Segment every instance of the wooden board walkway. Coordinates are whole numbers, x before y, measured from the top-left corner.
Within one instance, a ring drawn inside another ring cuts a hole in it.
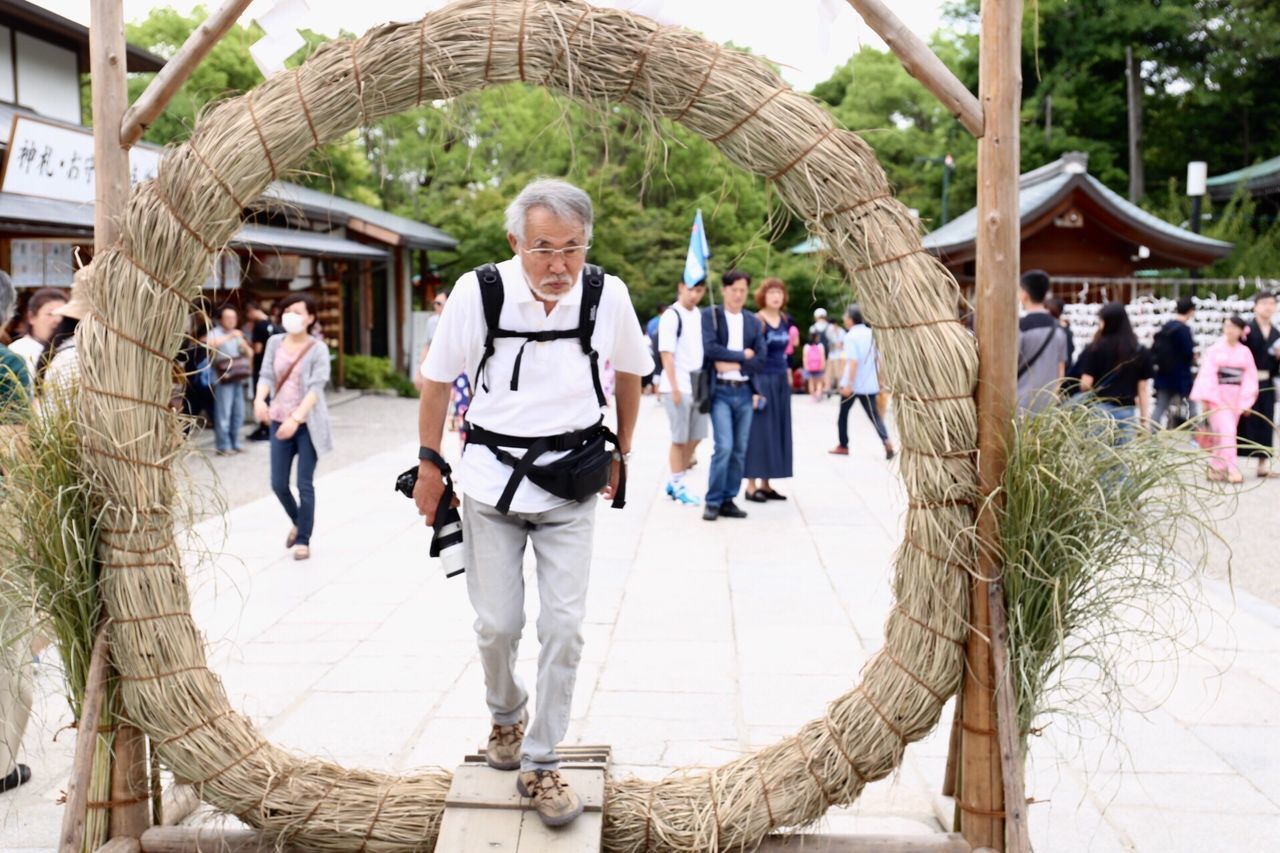
[[[567,826],[553,829],[544,825],[526,798],[520,797],[516,790],[516,772],[494,770],[486,765],[483,754],[468,755],[456,771],[445,801],[445,810],[435,850],[444,853],[601,853],[606,781],[611,755],[609,746],[559,747],[562,775],[584,801],[584,814]]]

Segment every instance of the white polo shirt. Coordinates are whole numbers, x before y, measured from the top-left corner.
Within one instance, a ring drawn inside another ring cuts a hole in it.
[[[674,303],[660,318],[658,333],[658,352],[672,352],[678,387],[682,394],[692,394],[691,372],[702,369],[704,358],[702,340],[701,311],[696,307],[686,310],[678,303]],[[659,363],[656,367],[660,370],[659,393],[670,393],[672,389],[666,372]]]
[[[545,342],[530,342],[524,347],[518,391],[510,391],[513,367],[525,338],[499,339],[479,381],[474,374],[484,353],[486,325],[478,280],[473,271],[459,278],[440,320],[421,373],[430,380],[450,384],[464,371],[474,383],[467,421],[493,432],[529,437],[555,435],[587,428],[598,422],[602,415],[591,378],[590,363],[576,338]],[[625,285],[619,278],[606,274],[592,341],[602,367],[607,360],[619,372],[643,376],[653,372],[653,360]],[[577,329],[583,288],[581,277],[548,315],[530,289],[518,256],[498,264],[505,291],[500,327],[514,332]],[[496,506],[513,472],[484,445],[468,444],[457,472],[457,487],[465,496]],[[546,492],[525,478],[518,486],[510,510],[536,514],[570,502]],[[538,465],[548,464],[564,454],[546,453],[539,457]],[[507,451],[518,458],[524,450],[510,447]]]

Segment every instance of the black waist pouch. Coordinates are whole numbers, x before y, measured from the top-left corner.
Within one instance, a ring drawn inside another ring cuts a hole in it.
[[[610,483],[612,452],[608,446],[605,432],[601,432],[561,458],[547,464],[534,465],[526,475],[536,485],[555,496],[574,501],[581,502],[604,489]]]

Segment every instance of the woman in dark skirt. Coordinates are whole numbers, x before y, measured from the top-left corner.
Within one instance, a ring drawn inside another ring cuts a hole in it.
[[[1238,456],[1254,456],[1257,461],[1257,475],[1262,478],[1278,476],[1272,468],[1273,444],[1273,422],[1276,400],[1276,373],[1280,365],[1280,332],[1273,323],[1277,305],[1276,294],[1261,291],[1255,298],[1254,319],[1250,322],[1243,342],[1253,354],[1258,374],[1259,394],[1250,412],[1240,419],[1238,430]]]
[[[787,353],[791,339],[792,320],[784,311],[789,297],[784,282],[775,278],[767,278],[761,283],[754,296],[765,339],[764,351],[756,354],[754,365],[754,384],[758,397],[753,415],[744,472],[747,482],[745,498],[752,501],[785,500],[784,496],[772,488],[771,479],[790,478],[793,473],[792,458],[791,389]]]

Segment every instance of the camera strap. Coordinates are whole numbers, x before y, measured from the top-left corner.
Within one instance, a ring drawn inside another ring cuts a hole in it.
[[[451,467],[439,453],[427,447],[420,447],[419,454],[420,461],[426,461],[438,468],[445,482],[445,489],[437,506],[433,523],[433,535],[430,545],[429,555],[434,558],[439,556],[441,551],[463,541],[463,535],[460,527],[451,533],[442,535],[446,514],[451,507],[456,494],[451,474]]]

